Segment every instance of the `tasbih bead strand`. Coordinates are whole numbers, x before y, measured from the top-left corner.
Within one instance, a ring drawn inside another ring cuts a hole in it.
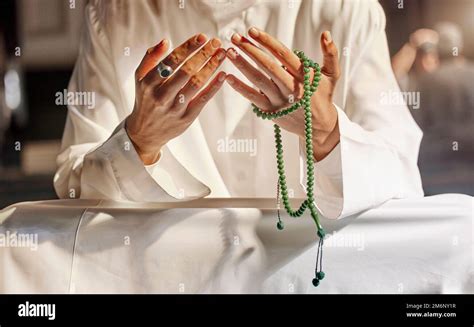
[[[280,184],[281,183],[277,182],[277,219],[278,217],[277,228],[279,230],[283,230],[284,228],[284,224],[282,220],[281,221],[280,210]]]
[[[288,214],[292,217],[301,217],[304,213],[305,209],[309,206],[311,215],[317,226],[318,230],[322,230],[314,203],[314,169],[312,135],[312,125],[311,96],[316,90],[319,84],[321,74],[319,65],[306,58],[303,52],[295,52],[302,62],[304,67],[304,89],[303,98],[291,106],[290,108],[270,113],[264,112],[254,105],[254,112],[260,117],[264,119],[272,119],[279,118],[302,107],[304,108],[307,163],[307,200],[303,202],[297,210],[292,209],[289,202],[285,173],[284,169],[283,152],[281,137],[281,130],[278,125],[274,125],[277,156],[277,164],[283,203]],[[311,67],[315,72],[312,84],[310,82]]]
[[[253,111],[259,118],[271,120],[283,117],[301,108],[304,108],[305,132],[305,139],[307,174],[306,189],[307,197],[296,211],[293,209],[290,204],[285,172],[281,134],[281,128],[275,123],[274,128],[278,176],[277,189],[277,214],[278,218],[277,227],[279,230],[283,230],[284,226],[280,218],[280,191],[283,204],[288,214],[292,217],[301,217],[308,208],[317,228],[317,233],[320,238],[316,260],[315,277],[312,282],[315,287],[319,285],[320,282],[325,276],[322,270],[322,250],[325,234],[324,230],[321,225],[314,201],[314,162],[313,158],[314,154],[313,149],[311,99],[312,95],[317,89],[321,77],[321,73],[319,65],[308,59],[302,51],[295,51],[295,53],[303,64],[304,78],[303,86],[304,90],[302,99],[293,104],[288,108],[273,112],[263,111],[252,103]],[[312,68],[314,72],[313,82],[310,82]]]
[[[275,139],[277,155],[277,167],[279,176],[278,180],[282,197],[283,204],[288,214],[292,217],[300,217],[304,212],[307,206],[307,202],[305,200],[301,205],[298,210],[292,210],[289,200],[288,189],[286,183],[286,177],[284,167],[283,150],[281,138],[281,131],[279,126],[275,124],[274,126],[275,134]]]

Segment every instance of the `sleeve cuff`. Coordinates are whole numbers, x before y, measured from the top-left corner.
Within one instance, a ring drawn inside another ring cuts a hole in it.
[[[162,201],[191,200],[197,198],[201,198],[210,194],[210,189],[187,171],[174,157],[166,148],[162,149],[162,153],[159,160],[152,165],[145,166],[139,157],[124,127],[123,121],[115,130],[110,138],[99,147],[96,151],[103,153],[106,157],[112,167],[113,172],[119,188],[128,200],[135,201],[157,202]]]
[[[162,160],[163,154],[163,150],[160,151],[159,159],[154,163],[149,165],[145,165],[145,168],[150,175],[153,175],[153,173],[156,167],[159,167],[159,165]]]

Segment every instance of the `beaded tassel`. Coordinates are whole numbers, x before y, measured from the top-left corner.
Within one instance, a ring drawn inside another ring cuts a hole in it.
[[[253,111],[259,118],[271,120],[280,118],[293,112],[300,108],[304,108],[305,123],[305,141],[307,161],[307,175],[306,188],[307,198],[302,203],[296,211],[292,208],[289,200],[284,167],[283,150],[280,127],[274,123],[274,128],[278,174],[277,191],[277,213],[278,219],[277,226],[278,230],[283,230],[284,226],[280,216],[280,191],[282,196],[283,204],[288,214],[292,217],[301,217],[308,208],[317,228],[317,233],[320,239],[319,241],[316,261],[315,276],[312,282],[315,287],[319,285],[320,280],[324,278],[325,274],[322,270],[322,251],[325,234],[324,230],[321,225],[314,201],[314,168],[313,153],[312,130],[311,96],[317,89],[321,76],[320,66],[307,57],[302,51],[295,50],[295,53],[299,58],[303,65],[304,75],[304,93],[302,98],[289,107],[275,112],[265,112],[253,104]],[[311,84],[310,77],[311,67],[314,71],[314,77]]]

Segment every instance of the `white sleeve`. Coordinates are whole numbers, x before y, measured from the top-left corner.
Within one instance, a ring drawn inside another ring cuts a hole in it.
[[[365,42],[358,59],[352,61],[356,66],[349,74],[347,100],[343,109],[336,105],[340,135],[340,142],[325,159],[315,164],[315,201],[322,214],[327,218],[336,219],[369,209],[393,198],[416,197],[423,196],[420,174],[417,166],[418,152],[422,134],[412,117],[406,105],[397,102],[391,103],[387,100],[393,92],[401,94],[391,68],[387,42],[385,32],[385,15],[377,2],[370,9],[370,18],[367,22],[372,28],[365,28],[358,42]],[[301,151],[302,186],[306,182],[305,152]],[[374,24],[374,20],[378,20],[379,24]]]
[[[60,198],[88,198],[139,201],[170,201],[178,199],[191,199],[205,196],[210,193],[210,189],[192,176],[174,157],[165,147],[159,163],[153,167],[145,167],[139,157],[123,126],[123,121],[131,110],[126,103],[122,88],[122,84],[117,77],[108,36],[98,16],[99,12],[103,14],[99,7],[103,4],[96,0],[88,3],[86,10],[85,29],[77,62],[67,92],[87,92],[94,95],[95,106],[89,109],[87,105],[72,104],[68,106],[68,114],[60,153],[57,159],[58,167],[54,180],[55,190]]]

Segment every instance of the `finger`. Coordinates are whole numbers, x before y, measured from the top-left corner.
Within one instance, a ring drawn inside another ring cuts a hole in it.
[[[195,73],[201,69],[211,57],[219,48],[221,44],[220,39],[215,38],[210,41],[202,48],[189,59],[185,63],[179,70],[175,72],[172,77],[168,79],[165,83],[160,86],[159,95],[167,99],[174,99],[180,90],[190,79]]]
[[[270,110],[273,108],[271,103],[269,99],[263,94],[253,88],[249,86],[233,75],[228,74],[226,80],[232,88],[246,98],[251,102],[263,110]]]
[[[323,67],[321,68],[321,72],[328,77],[330,81],[334,84],[338,79],[340,75],[340,69],[338,57],[338,50],[335,44],[332,39],[331,35],[329,31],[325,31],[325,32],[321,34],[321,39],[320,41],[323,54]]]
[[[174,108],[186,108],[193,97],[203,88],[210,78],[222,63],[225,58],[225,49],[219,49],[205,65],[193,76],[179,92],[175,99]]]
[[[249,35],[258,42],[264,47],[268,50],[281,62],[291,74],[299,80],[303,82],[302,69],[302,65],[300,60],[296,54],[295,54],[282,43],[267,33],[255,27],[249,28]]]
[[[162,41],[153,47],[149,48],[135,72],[135,77],[137,81],[140,81],[153,69],[168,50],[169,46],[168,40],[164,39]]]
[[[209,84],[206,88],[205,88],[194,98],[190,102],[185,113],[182,118],[186,121],[191,122],[195,120],[198,116],[204,107],[208,102],[217,92],[221,87],[226,78],[226,74],[224,72],[220,72]]]
[[[282,103],[287,102],[277,85],[272,81],[258,69],[251,64],[243,57],[239,55],[235,49],[231,48],[227,52],[227,56],[230,60],[249,80],[251,82],[267,96],[271,103],[275,106],[281,105]]]
[[[254,45],[251,41],[235,32],[231,39],[233,43],[254,60],[254,62],[274,80],[280,90],[286,97],[293,93],[294,85],[294,79],[291,74],[281,67],[281,65],[261,49]]]
[[[170,67],[175,70],[192,54],[204,44],[207,40],[207,36],[201,33],[190,38],[175,49],[162,60],[162,63]],[[163,78],[153,69],[148,72],[144,79],[144,83],[150,84],[152,83],[157,84],[162,82],[167,78]],[[155,67],[159,63],[158,59],[155,63]]]

